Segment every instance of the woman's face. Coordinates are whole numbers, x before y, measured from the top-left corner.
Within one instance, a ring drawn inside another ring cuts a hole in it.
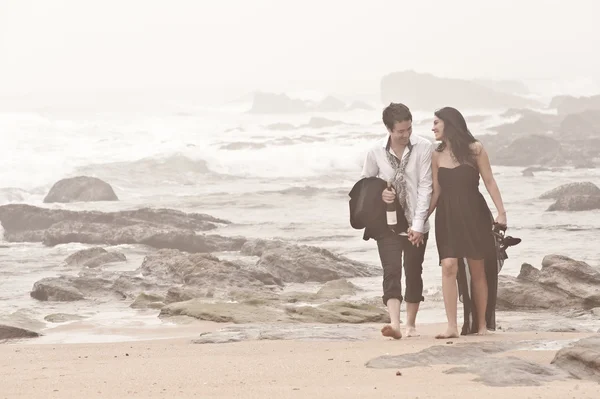
[[[432,131],[434,132],[435,140],[438,141],[442,141],[444,137],[444,122],[440,119],[437,117],[435,117],[433,122],[433,126]]]

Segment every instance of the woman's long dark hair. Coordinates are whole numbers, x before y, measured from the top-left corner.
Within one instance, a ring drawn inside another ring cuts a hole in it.
[[[443,132],[444,136],[442,143],[438,146],[437,151],[442,152],[449,143],[453,158],[460,164],[467,164],[476,167],[477,165],[474,153],[470,147],[471,143],[478,142],[468,129],[464,116],[456,109],[451,107],[444,107],[435,112],[435,116],[444,122],[444,128]]]

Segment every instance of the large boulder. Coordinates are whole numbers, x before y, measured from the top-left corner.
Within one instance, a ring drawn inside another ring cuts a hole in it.
[[[575,182],[562,185],[541,195],[539,199],[553,199],[557,201],[553,204],[546,211],[585,211],[589,210],[600,209],[600,188],[591,182]]]
[[[577,211],[588,211],[593,210],[600,209],[600,195],[575,195],[573,196],[567,196],[559,198],[556,202],[548,207],[547,211],[568,211],[572,212]]]
[[[558,351],[551,363],[570,373],[574,377],[580,379],[591,380],[600,383],[600,335],[596,335],[578,341],[574,344],[563,348]]]
[[[537,269],[528,264],[523,264],[520,273],[516,278],[511,276],[499,275],[499,282],[497,304],[497,310],[549,310],[559,313],[567,313],[573,310],[589,310],[600,306],[600,269],[591,266],[584,262],[574,260],[568,257],[559,255],[548,255],[542,260],[542,269]]]
[[[12,339],[34,338],[40,336],[40,334],[36,332],[29,330],[13,326],[5,325],[0,325],[0,341]]]
[[[54,184],[43,201],[45,203],[62,203],[98,201],[118,201],[118,198],[110,185],[102,180],[94,177],[82,176],[77,176],[60,180]]]

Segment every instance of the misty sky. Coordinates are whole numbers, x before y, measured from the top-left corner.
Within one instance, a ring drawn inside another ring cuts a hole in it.
[[[452,1],[350,0],[218,0],[0,0],[0,88],[3,93],[24,93],[42,90],[69,90],[190,87],[209,91],[225,88],[280,90],[304,88],[337,90],[376,87],[382,75],[395,70],[411,69],[452,77],[516,78],[525,79],[600,79],[600,26],[597,22],[600,4],[592,0],[456,0]]]

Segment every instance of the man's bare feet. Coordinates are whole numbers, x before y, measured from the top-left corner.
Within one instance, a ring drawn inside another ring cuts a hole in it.
[[[459,338],[459,334],[458,329],[457,327],[448,327],[448,328],[445,333],[438,334],[434,337],[437,339],[457,338]]]
[[[383,336],[390,337],[396,339],[401,339],[402,335],[400,329],[395,329],[390,325],[384,325],[386,326],[382,327],[381,332]]]
[[[481,327],[477,333],[477,335],[489,335],[490,333],[487,329],[487,327],[482,327],[482,329]]]
[[[413,326],[407,326],[406,331],[406,336],[409,337],[417,337],[421,335],[417,332],[415,327]]]

